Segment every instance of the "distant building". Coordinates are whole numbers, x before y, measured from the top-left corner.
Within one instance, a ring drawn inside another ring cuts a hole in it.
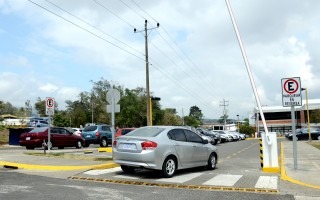
[[[269,132],[285,133],[286,132],[291,131],[292,127],[291,114],[291,107],[275,106],[262,106],[262,108],[266,122],[267,126]],[[295,116],[296,128],[307,127],[307,109],[306,102],[304,99],[302,102],[302,106],[295,106]],[[255,107],[253,112],[249,115],[249,124],[254,127],[256,127],[257,131],[264,131],[263,123],[262,122],[258,107]],[[320,99],[308,99],[308,106],[309,112],[310,114],[313,110],[320,109]],[[313,127],[320,127],[320,123],[311,123],[310,126]]]

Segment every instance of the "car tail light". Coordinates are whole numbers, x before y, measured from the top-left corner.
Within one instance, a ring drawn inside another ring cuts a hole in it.
[[[97,137],[101,136],[99,135],[101,134],[97,131],[95,135]]]
[[[145,141],[147,142],[142,142],[141,145],[142,149],[145,150],[153,150],[157,147],[157,143],[156,143],[152,141]]]
[[[115,140],[114,139],[113,146],[116,147],[117,141]]]

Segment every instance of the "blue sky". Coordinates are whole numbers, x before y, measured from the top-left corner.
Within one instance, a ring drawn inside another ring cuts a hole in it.
[[[233,119],[238,113],[241,119],[248,117],[256,104],[246,69],[225,2],[205,0],[193,1],[177,0],[173,2],[169,0],[150,1],[142,0],[103,1],[99,0],[31,0],[34,2],[81,27],[80,28],[43,9],[27,0],[0,0],[0,101],[11,102],[14,106],[22,107],[27,99],[33,105],[38,97],[44,98],[50,96],[55,98],[62,110],[65,100],[76,100],[81,91],[90,91],[92,85],[90,81],[98,81],[101,77],[131,89],[138,87],[145,87],[144,33],[133,33],[133,27],[143,31],[145,18],[150,22],[149,27],[156,26],[156,21],[160,22],[160,27],[149,32],[150,88],[153,95],[161,97],[162,108],[176,108],[180,115],[189,113],[189,107],[196,105],[202,110],[205,117],[218,119],[223,113],[223,109],[220,105],[223,99],[229,101],[228,114]],[[309,98],[320,99],[320,60],[319,56],[320,30],[318,23],[320,19],[320,2],[316,0],[298,1],[299,0],[265,1],[245,0],[241,2],[230,0],[239,28],[247,54],[262,105],[281,106],[281,78],[301,77],[302,86],[308,88]],[[52,4],[59,6],[62,10]]]

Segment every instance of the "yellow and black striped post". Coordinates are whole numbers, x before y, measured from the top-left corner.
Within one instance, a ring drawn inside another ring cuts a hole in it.
[[[263,168],[263,150],[262,143],[262,139],[258,140],[260,141],[260,156],[261,168]]]

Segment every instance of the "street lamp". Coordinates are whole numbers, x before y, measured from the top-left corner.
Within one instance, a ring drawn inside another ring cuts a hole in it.
[[[238,132],[240,132],[239,125],[239,115],[237,115],[237,126]]]
[[[310,126],[309,112],[308,105],[308,95],[307,88],[301,88],[301,91],[305,91],[306,95],[306,100],[307,114],[307,119],[308,127],[309,141],[311,141]]]
[[[159,101],[162,99],[159,97],[155,97],[151,96],[149,99],[150,103],[150,120],[149,125],[152,126],[153,122],[152,121],[153,117],[152,116],[152,101]]]

